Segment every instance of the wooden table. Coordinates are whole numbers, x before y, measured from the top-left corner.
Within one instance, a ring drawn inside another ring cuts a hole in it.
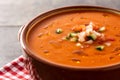
[[[17,35],[19,28],[37,15],[47,11],[55,8],[67,6],[74,5],[87,5],[102,6],[116,9],[120,10],[120,0],[0,0],[0,67],[1,67],[15,58],[16,58],[21,55],[22,55],[22,51],[18,40],[17,37],[19,35]]]

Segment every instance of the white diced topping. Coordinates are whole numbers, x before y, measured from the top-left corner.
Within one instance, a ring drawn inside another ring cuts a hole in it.
[[[83,32],[78,33],[78,41],[83,42],[85,41],[86,34],[83,30]]]
[[[109,42],[103,43],[107,46],[111,46],[111,43]]]
[[[93,25],[94,25],[92,21],[88,24]]]
[[[90,25],[86,26],[86,31],[88,29],[92,29],[93,31],[93,25],[89,24]]]
[[[80,47],[81,45],[82,47],[81,43],[77,43],[76,46]]]
[[[99,30],[100,32],[105,31],[105,27],[101,27]]]
[[[101,36],[101,34],[95,31],[93,31],[91,32],[97,36]]]
[[[93,23],[91,21],[87,27],[86,25],[86,31],[85,31],[87,36],[90,35],[90,34],[93,30]]]
[[[87,41],[84,43],[91,44],[93,43],[93,40],[88,40],[90,41]]]
[[[91,34],[90,33],[92,32],[92,29],[88,29],[85,31],[87,36]]]

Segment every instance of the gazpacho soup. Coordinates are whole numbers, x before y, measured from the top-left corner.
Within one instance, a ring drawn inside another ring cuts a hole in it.
[[[102,11],[77,11],[79,12],[74,12],[60,13],[51,17],[47,18],[31,28],[28,32],[27,35],[26,40],[27,38],[27,43],[30,49],[39,57],[41,57],[54,63],[70,66],[81,67],[91,67],[109,65],[115,63],[119,63],[120,61],[120,15],[113,13]]]

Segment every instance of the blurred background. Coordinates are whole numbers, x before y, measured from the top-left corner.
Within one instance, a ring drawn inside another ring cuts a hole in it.
[[[102,6],[111,8],[115,9],[120,10],[120,0],[0,0],[0,67],[1,67],[8,63],[19,56],[22,55],[22,52],[18,39],[17,40],[18,35],[18,31],[20,27],[28,22],[32,19],[39,14],[40,14],[53,9],[66,6],[83,5],[87,5]]]

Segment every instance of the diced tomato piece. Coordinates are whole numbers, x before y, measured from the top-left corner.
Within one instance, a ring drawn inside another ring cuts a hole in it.
[[[84,25],[77,25],[73,27],[72,30],[75,31],[80,31],[85,30],[86,26]]]
[[[99,29],[99,27],[98,26],[95,26],[94,25],[93,30],[98,31]]]

